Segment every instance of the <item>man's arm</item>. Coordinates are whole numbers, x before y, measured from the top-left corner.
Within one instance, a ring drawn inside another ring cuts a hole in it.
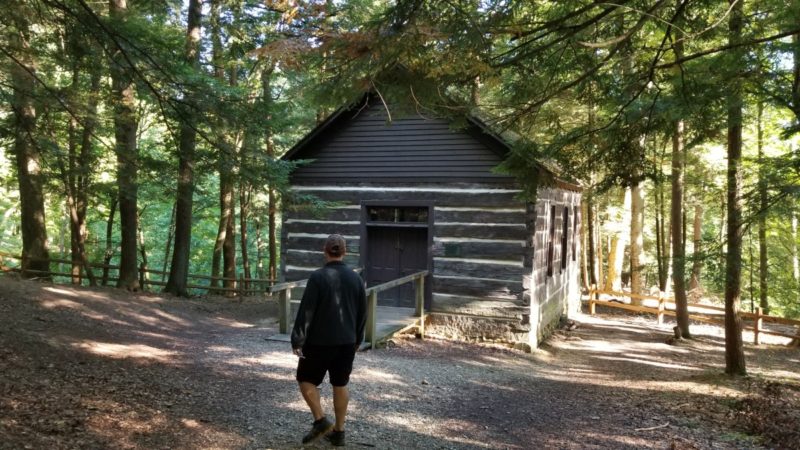
[[[319,286],[313,274],[307,283],[297,314],[291,336],[292,349],[299,349],[303,347],[307,339],[309,330],[318,304]]]

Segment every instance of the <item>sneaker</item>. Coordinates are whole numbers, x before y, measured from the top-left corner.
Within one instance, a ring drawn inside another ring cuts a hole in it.
[[[331,432],[325,435],[325,439],[329,442],[334,446],[345,446],[345,431],[332,430]]]
[[[304,436],[301,443],[306,444],[312,442],[316,440],[327,433],[333,429],[334,424],[325,417],[323,417],[313,423],[312,427],[309,433]]]

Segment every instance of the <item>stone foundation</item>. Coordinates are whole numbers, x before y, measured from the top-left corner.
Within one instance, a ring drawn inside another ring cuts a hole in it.
[[[426,325],[426,332],[443,338],[471,342],[486,342],[506,344],[525,351],[530,351],[529,340],[530,324],[520,320],[444,313],[429,313]]]

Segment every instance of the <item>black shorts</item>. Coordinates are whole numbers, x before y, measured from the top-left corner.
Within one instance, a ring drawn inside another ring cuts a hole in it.
[[[307,345],[302,348],[304,357],[299,359],[296,376],[297,382],[307,382],[319,387],[328,371],[330,384],[337,387],[342,387],[348,384],[356,351],[354,343],[336,346],[319,346]]]

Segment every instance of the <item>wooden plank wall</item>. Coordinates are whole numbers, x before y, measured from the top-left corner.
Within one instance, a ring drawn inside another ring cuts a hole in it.
[[[530,297],[530,320],[533,328],[530,335],[530,344],[534,347],[543,339],[550,334],[562,315],[568,316],[577,311],[580,305],[580,287],[579,283],[580,259],[580,228],[582,224],[580,214],[581,193],[575,191],[553,188],[540,188],[536,205],[530,209],[528,215],[532,243],[534,250],[532,276],[525,281],[526,295]],[[551,221],[555,221],[554,225],[552,275],[548,275],[548,244],[551,238]],[[561,246],[564,227],[563,218],[564,208],[568,208],[567,245],[565,254]],[[561,264],[566,257],[566,268]],[[555,206],[555,215],[552,215],[552,206]]]
[[[348,263],[356,267],[360,256],[360,205],[362,201],[398,201],[429,202],[433,204],[434,224],[431,310],[435,311],[521,319],[527,312],[523,297],[523,275],[530,273],[531,250],[524,203],[515,197],[519,191],[512,186],[461,183],[429,185],[392,186],[359,183],[350,185],[315,185],[295,186],[295,190],[316,195],[325,200],[341,203],[319,217],[307,212],[286,212],[282,229],[282,270],[285,281],[304,279],[323,262],[322,247],[328,234],[336,232],[344,235],[348,242]]]
[[[448,182],[506,182],[514,181],[507,175],[496,173],[492,169],[502,162],[504,149],[501,144],[490,139],[474,126],[469,126],[464,129],[453,129],[451,121],[440,118],[424,117],[417,114],[408,115],[392,106],[393,118],[388,116],[386,106],[379,99],[374,99],[368,105],[344,112],[337,123],[321,132],[297,157],[304,159],[313,159],[314,163],[297,168],[292,175],[293,182],[301,183],[336,183],[356,180],[379,183],[389,182],[410,183]]]

